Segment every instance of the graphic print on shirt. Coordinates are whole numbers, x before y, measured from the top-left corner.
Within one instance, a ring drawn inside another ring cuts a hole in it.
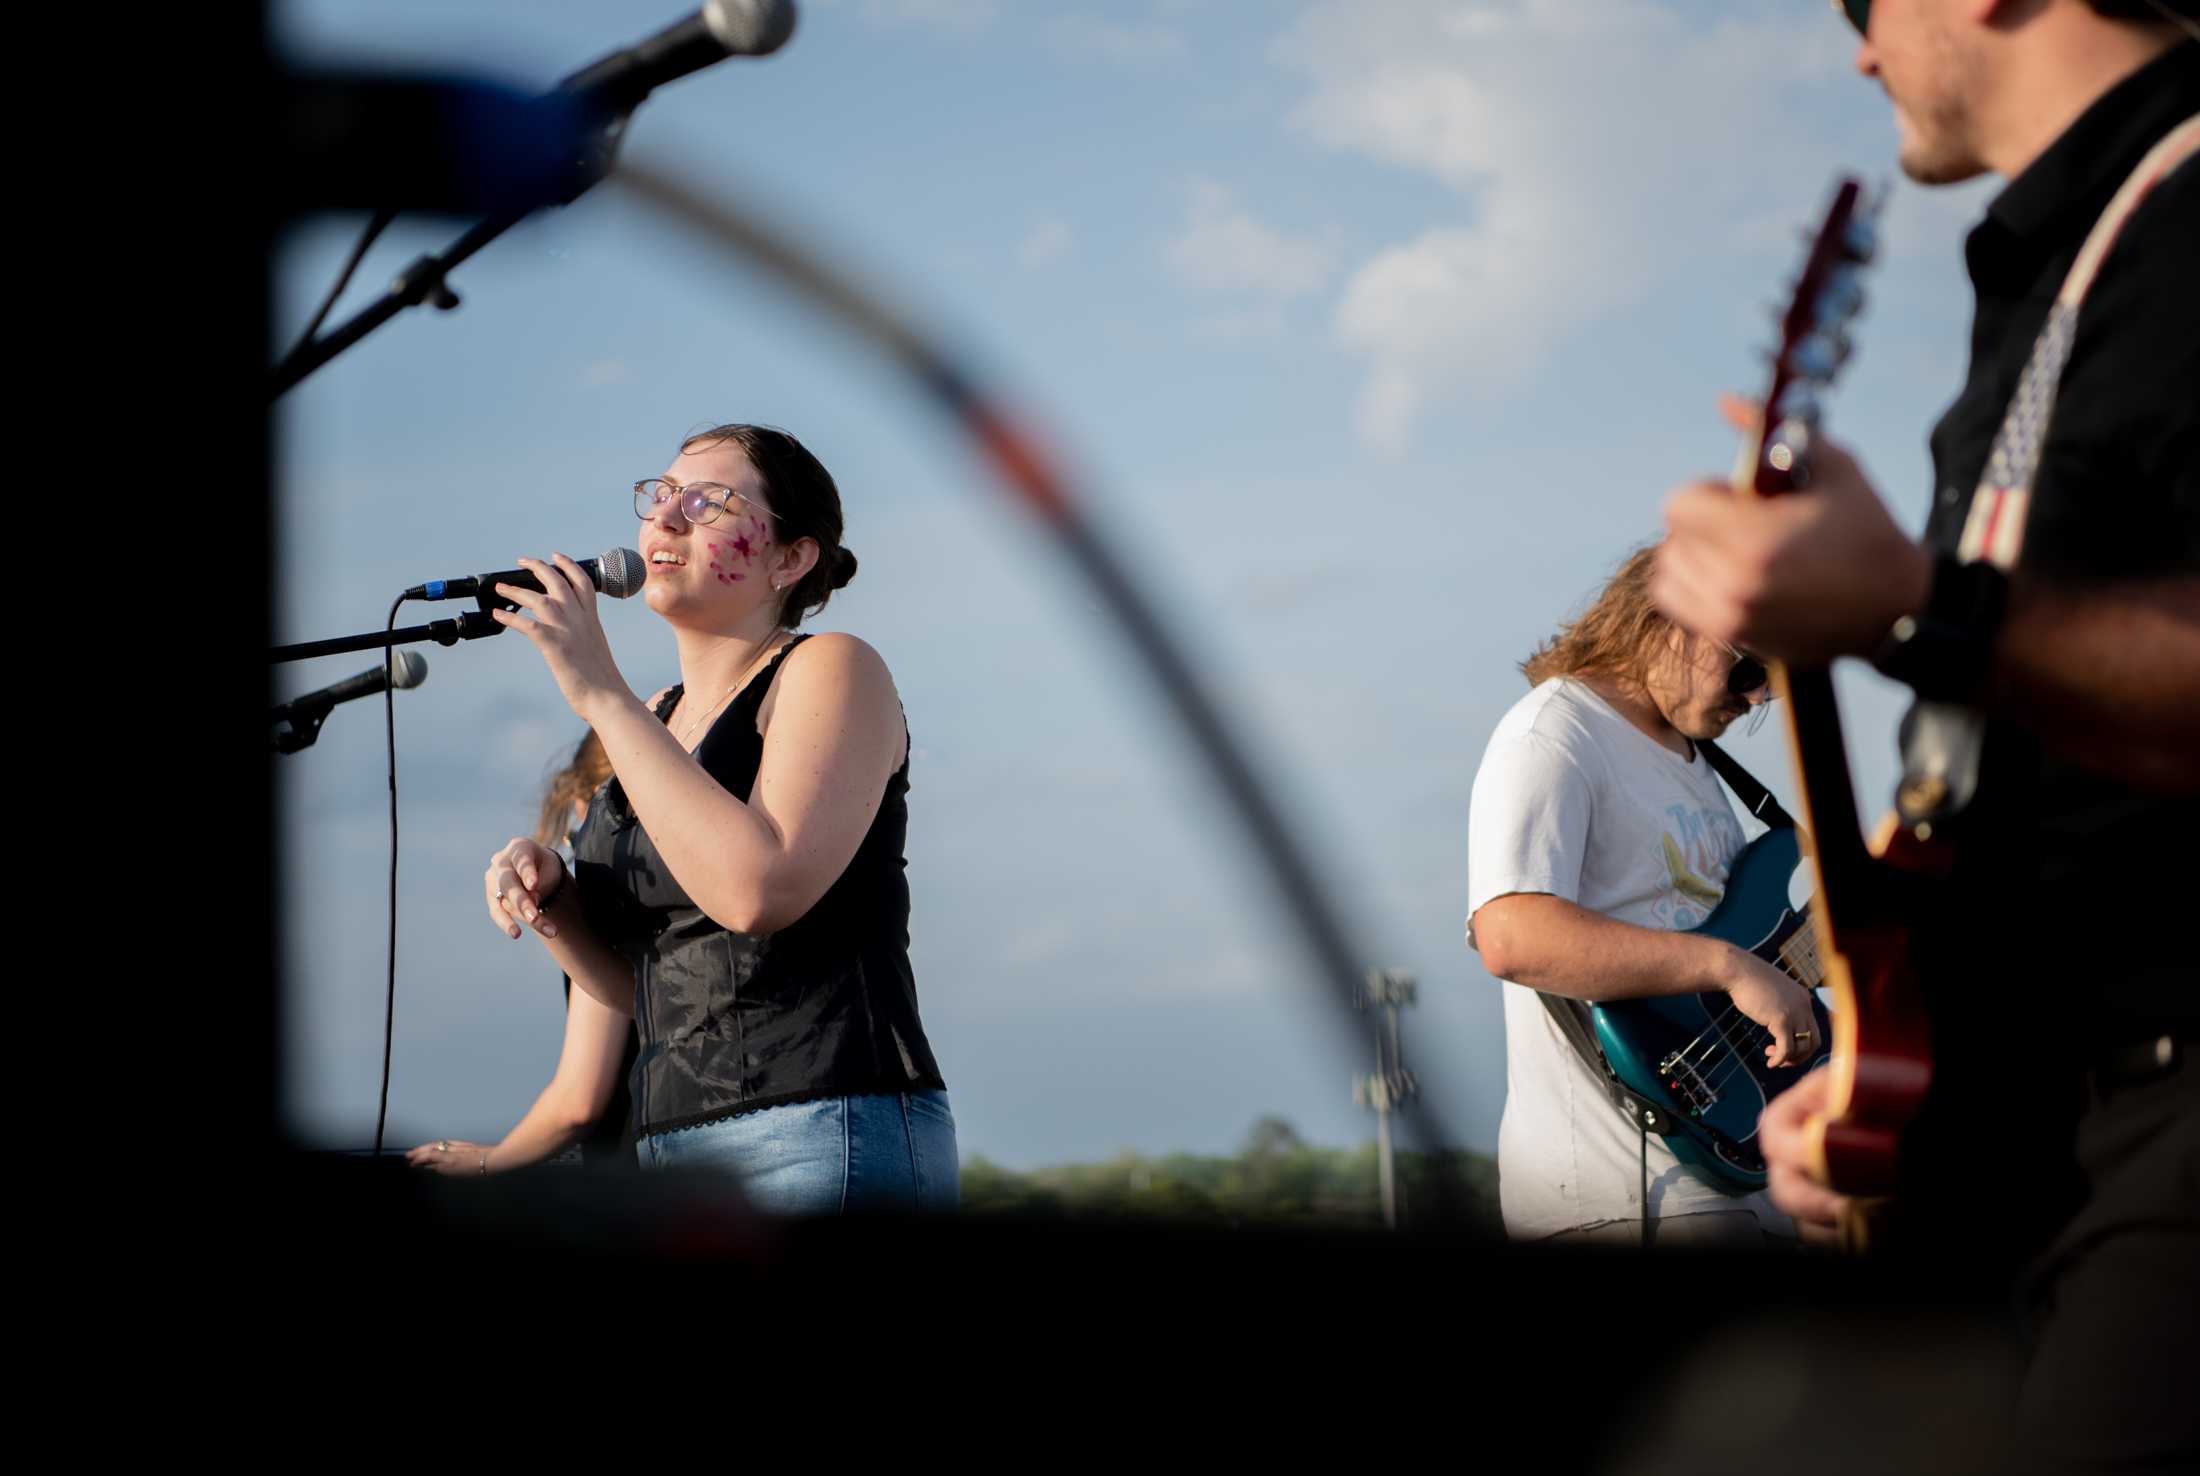
[[[1666,809],[1669,825],[1661,835],[1662,859],[1671,887],[1653,902],[1655,925],[1680,931],[1699,925],[1723,897],[1728,866],[1743,846],[1739,826],[1728,813],[1673,804]]]

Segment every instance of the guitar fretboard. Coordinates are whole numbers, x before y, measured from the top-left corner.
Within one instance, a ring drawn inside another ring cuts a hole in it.
[[[1816,989],[1823,983],[1824,973],[1816,927],[1806,925],[1796,930],[1780,947],[1777,955],[1780,966],[1806,988]]]

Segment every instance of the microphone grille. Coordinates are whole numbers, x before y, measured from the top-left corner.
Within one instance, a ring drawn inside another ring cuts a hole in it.
[[[396,652],[392,665],[392,685],[398,689],[409,689],[417,687],[423,683],[427,674],[428,664],[424,657],[412,651]]]
[[[647,578],[647,567],[640,553],[630,548],[616,547],[605,551],[599,558],[600,592],[608,597],[624,599],[639,591]]]
[[[760,56],[770,54],[785,44],[794,31],[797,17],[794,0],[706,0],[701,9],[704,21],[716,39],[733,55]]]

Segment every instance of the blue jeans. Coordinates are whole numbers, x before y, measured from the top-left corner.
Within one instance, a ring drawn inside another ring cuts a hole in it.
[[[953,1211],[959,1204],[959,1166],[953,1118],[945,1092],[928,1090],[905,1093],[835,1097],[776,1106],[641,1138],[636,1148],[643,1168],[711,1171],[733,1176],[751,1205],[770,1214],[823,1215],[857,1212]]]

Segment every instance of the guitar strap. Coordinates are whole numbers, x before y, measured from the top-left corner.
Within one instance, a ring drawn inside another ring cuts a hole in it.
[[[2006,572],[2015,566],[2021,547],[2033,488],[2060,381],[2074,342],[2079,308],[2121,230],[2154,186],[2200,149],[2200,114],[2171,129],[2141,160],[2093,226],[2048,314],[1991,446],[1987,465],[1970,501],[1956,556],[1965,563],[1987,560]],[[1914,703],[1901,727],[1904,774],[1897,791],[1896,807],[1905,825],[1942,824],[1966,810],[1975,795],[1986,731],[1985,713],[1969,704],[1923,700]]]
[[[1665,1136],[1672,1127],[1666,1107],[1629,1089],[1612,1070],[1594,1036],[1586,1005],[1569,997],[1538,991],[1536,996],[1589,1070],[1602,1082],[1615,1105],[1638,1129],[1641,1171],[1642,1244],[1646,1249],[1652,1241],[1648,1186],[1647,1137],[1652,1132]],[[1796,823],[1767,788],[1734,759],[1709,740],[1695,740],[1701,753],[1751,814],[1772,829],[1793,829]]]
[[[1772,794],[1743,767],[1711,740],[1695,740],[1708,763],[1733,791],[1752,816],[1772,829],[1794,829],[1796,823]]]

